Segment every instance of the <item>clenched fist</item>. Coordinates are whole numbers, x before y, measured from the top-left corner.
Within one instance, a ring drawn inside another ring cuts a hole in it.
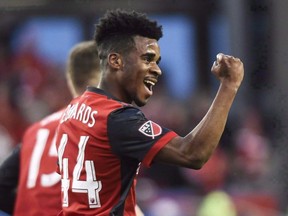
[[[242,61],[238,58],[236,58],[232,56],[220,53],[216,55],[216,60],[215,60],[211,69],[212,73],[219,79],[222,84],[222,85],[226,85],[229,87],[234,88],[237,90],[241,84],[242,81],[244,76],[244,67]]]

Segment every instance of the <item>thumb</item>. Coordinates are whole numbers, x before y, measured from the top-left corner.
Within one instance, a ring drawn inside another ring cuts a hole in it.
[[[211,70],[213,72],[217,72],[219,70],[220,66],[221,65],[219,65],[223,58],[224,53],[223,55],[223,53],[219,53],[216,55],[216,59],[213,63]]]
[[[222,53],[218,53],[216,56],[216,63],[217,65],[222,61],[223,57],[224,54]]]

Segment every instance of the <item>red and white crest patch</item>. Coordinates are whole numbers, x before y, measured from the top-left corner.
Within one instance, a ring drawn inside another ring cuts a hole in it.
[[[152,137],[153,140],[155,136],[159,136],[162,132],[162,128],[157,124],[149,120],[150,121],[145,122],[139,129],[140,132],[149,137]]]

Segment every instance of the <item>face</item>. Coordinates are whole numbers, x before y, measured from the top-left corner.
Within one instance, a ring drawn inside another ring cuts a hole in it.
[[[146,104],[148,100],[153,94],[153,86],[157,84],[158,79],[161,74],[161,71],[158,65],[160,61],[160,48],[156,40],[143,37],[137,35],[134,39],[136,46],[130,53],[123,57],[123,68],[121,72],[121,87],[122,97],[123,101],[130,103],[135,102],[137,106],[142,106]]]

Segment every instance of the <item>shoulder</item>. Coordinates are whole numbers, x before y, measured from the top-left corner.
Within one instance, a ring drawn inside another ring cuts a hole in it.
[[[34,131],[40,130],[38,129],[43,127],[47,128],[56,129],[56,125],[57,126],[64,111],[64,109],[62,109],[47,116],[42,119],[41,120],[34,123],[30,126],[28,127],[24,133],[24,138],[31,135],[32,134],[36,132]]]
[[[60,119],[64,111],[64,109],[62,109],[49,115],[45,117],[41,120],[39,121],[39,125],[42,126],[44,126],[50,123],[58,122]]]
[[[112,113],[111,111],[110,117],[111,119],[116,120],[118,119],[119,120],[123,118],[127,120],[131,119],[140,118],[145,118],[145,116],[142,111],[138,108],[131,105],[124,104],[121,108],[115,109]]]

